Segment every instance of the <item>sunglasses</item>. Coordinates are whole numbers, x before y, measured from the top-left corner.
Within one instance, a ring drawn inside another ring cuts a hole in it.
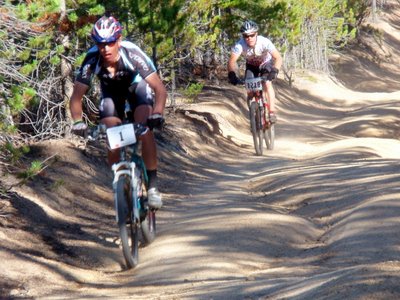
[[[105,46],[112,47],[116,44],[117,41],[112,41],[114,42],[109,42],[97,43],[97,46],[100,48],[105,48]]]
[[[243,34],[243,38],[247,39],[248,38],[252,38],[257,34],[255,33],[251,34]]]

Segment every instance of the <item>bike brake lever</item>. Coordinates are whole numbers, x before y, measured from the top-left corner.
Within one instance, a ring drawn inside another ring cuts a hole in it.
[[[139,123],[135,124],[134,125],[134,129],[136,136],[141,136],[146,134],[149,130],[149,129],[146,125]]]

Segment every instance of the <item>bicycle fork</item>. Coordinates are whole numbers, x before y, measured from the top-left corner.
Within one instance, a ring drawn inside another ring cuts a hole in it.
[[[135,174],[136,165],[135,162],[120,162],[112,165],[112,169],[114,173],[113,186],[115,211],[117,212],[118,210],[117,184],[121,176],[128,176],[130,179],[130,185],[129,189],[132,191],[131,195],[131,199],[130,199],[133,210],[128,213],[133,213],[132,217],[132,221],[137,224],[140,224],[140,218],[138,204],[139,200],[138,197],[139,193],[138,189],[139,185],[137,176],[132,176],[132,174]],[[118,213],[116,213],[116,222],[119,223],[119,218]]]

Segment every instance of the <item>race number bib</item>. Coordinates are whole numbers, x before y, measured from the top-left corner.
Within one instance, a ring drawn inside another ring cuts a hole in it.
[[[112,149],[116,149],[129,145],[136,143],[136,137],[133,124],[128,124],[124,125],[113,127],[107,129],[107,136],[110,148]]]
[[[251,79],[246,79],[245,82],[246,89],[249,91],[257,91],[262,90],[262,79],[260,78],[253,78]]]

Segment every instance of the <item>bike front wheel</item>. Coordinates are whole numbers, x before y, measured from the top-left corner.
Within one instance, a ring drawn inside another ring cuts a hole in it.
[[[130,178],[126,176],[121,176],[117,182],[116,197],[116,206],[118,217],[118,222],[119,232],[121,239],[123,253],[128,269],[133,268],[138,264],[138,239],[139,241],[138,225],[132,219],[132,203],[130,195]]]
[[[250,122],[254,145],[256,153],[256,155],[261,156],[263,153],[263,133],[261,123],[261,113],[257,103],[255,101],[250,103]]]

